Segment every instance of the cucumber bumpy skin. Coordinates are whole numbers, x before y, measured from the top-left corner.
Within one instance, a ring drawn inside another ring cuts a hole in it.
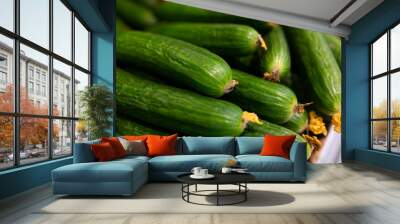
[[[182,40],[206,48],[219,55],[225,57],[236,57],[250,55],[260,48],[265,48],[265,44],[260,34],[256,30],[249,26],[234,24],[221,24],[199,23],[187,23],[182,22],[178,23],[169,23],[153,26],[149,31]]]
[[[321,112],[329,116],[336,114],[341,111],[341,72],[333,54],[322,34],[317,32],[293,28],[287,28],[288,37],[291,48],[295,54],[294,58],[298,59],[302,72],[307,75],[307,80],[310,85],[311,95],[317,109]]]
[[[172,81],[182,86],[193,89],[202,94],[214,97],[219,97],[226,93],[232,91],[237,82],[232,79],[232,72],[230,67],[222,58],[206,49],[180,40],[156,34],[137,31],[128,31],[117,36],[117,59],[120,63],[145,69],[170,81]]]
[[[169,130],[173,130],[183,134],[197,136],[237,136],[241,134],[246,126],[247,122],[242,117],[244,112],[237,106],[229,102],[204,96],[190,91],[150,81],[134,74],[119,69],[117,70],[116,89],[116,98],[118,107],[118,111],[123,111],[124,114],[130,117],[155,126]]]
[[[259,77],[254,76],[238,70],[233,70],[233,78],[239,82],[239,83],[233,91],[226,96],[226,99],[238,105],[242,108],[248,111],[253,111],[266,120],[279,124],[285,123],[297,112],[301,113],[303,110],[302,105],[298,103],[297,99],[293,91],[287,87],[281,84],[265,80]]]

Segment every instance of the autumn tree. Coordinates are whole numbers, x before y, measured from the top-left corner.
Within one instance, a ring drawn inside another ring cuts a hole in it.
[[[36,145],[40,144],[44,145],[47,143],[49,126],[48,128],[48,119],[44,118],[38,118],[26,117],[22,116],[20,119],[20,148],[24,149],[26,145]],[[0,148],[7,148],[9,149],[13,147],[13,116],[0,116]],[[20,87],[20,107],[21,113],[26,114],[35,114],[46,115],[48,112],[48,107],[42,105],[48,105],[46,104],[35,105],[29,98],[29,96],[24,87]],[[9,85],[4,93],[0,93],[0,111],[5,112],[13,112],[14,103],[13,90],[13,86]],[[58,137],[59,133],[59,128],[55,125],[53,128],[53,138]]]

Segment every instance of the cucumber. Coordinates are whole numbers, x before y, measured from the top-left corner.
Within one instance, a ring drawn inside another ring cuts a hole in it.
[[[327,115],[332,115],[340,111],[341,107],[341,72],[339,67],[332,52],[321,33],[312,31],[293,28],[287,28],[289,43],[295,54],[294,58],[298,60],[302,70],[307,77],[310,84],[308,88],[312,90],[312,97],[315,104],[319,111]]]
[[[145,126],[142,124],[137,123],[139,122],[133,121],[133,120],[122,115],[118,114],[116,120],[116,132],[118,136],[131,135],[144,135],[148,134],[163,135],[169,134],[169,133],[155,129]]]
[[[190,91],[154,82],[119,69],[117,70],[116,85],[116,99],[118,107],[118,111],[122,111],[129,116],[136,119],[158,127],[176,131],[187,135],[200,136],[237,136],[242,133],[248,121],[242,117],[244,113],[239,107],[229,102],[204,96]]]
[[[297,133],[303,133],[306,129],[308,126],[308,115],[307,111],[302,112],[304,113],[295,113],[283,126]]]
[[[265,79],[277,82],[281,82],[286,85],[290,80],[291,58],[289,48],[283,29],[278,25],[274,25],[264,39],[265,39],[268,50],[263,52],[260,58],[260,70],[262,74]]]
[[[297,111],[301,110],[302,105],[298,105],[297,99],[293,91],[287,87],[281,84],[272,82],[237,70],[233,70],[233,78],[239,82],[239,83],[231,93],[226,96],[228,100],[238,105],[242,108],[256,113],[263,118],[275,123],[280,124],[287,122],[293,115]]]
[[[341,39],[338,37],[333,35],[327,34],[323,34],[325,39],[327,42],[329,47],[332,51],[339,66],[341,65]]]
[[[157,8],[161,1],[159,0],[132,0],[130,1],[134,1],[138,3],[151,9],[153,9]]]
[[[155,11],[156,16],[161,20],[165,21],[174,22],[195,22],[218,23],[229,23],[242,24],[251,26],[256,29],[260,32],[266,32],[269,28],[266,22],[255,20],[237,16],[230,15],[218,12],[203,9],[169,2],[163,2]]]
[[[130,30],[130,28],[121,18],[117,17],[116,20],[116,32],[118,36],[118,33],[124,32]]]
[[[157,21],[156,17],[154,15],[151,10],[133,1],[129,0],[117,0],[116,3],[116,9],[117,15],[124,19],[125,22],[129,24],[132,28],[143,29],[144,29],[155,24]]]
[[[296,137],[296,141],[303,142],[307,143],[306,139],[302,137],[302,136],[291,130],[279,125],[263,120],[261,120],[262,124],[250,123],[248,124],[246,129],[242,134],[241,136],[248,136],[259,137],[267,135],[274,135],[278,136],[287,135],[295,135]],[[312,149],[310,145],[308,143],[307,145],[307,160],[311,155]]]
[[[222,58],[206,49],[194,45],[180,40],[156,34],[136,31],[128,31],[117,36],[117,60],[122,63],[143,68],[155,73],[182,86],[191,88],[203,94],[215,97],[219,97],[232,90],[236,83],[232,78],[232,72],[230,67]]]
[[[196,45],[204,47],[221,56],[244,56],[253,54],[258,48],[265,48],[265,44],[259,33],[251,27],[243,25],[231,24],[221,24],[199,23],[184,23],[168,23],[159,25],[152,27],[149,31],[189,42]]]

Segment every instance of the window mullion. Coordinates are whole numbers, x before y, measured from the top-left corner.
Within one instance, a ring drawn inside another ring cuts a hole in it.
[[[387,92],[388,101],[387,105],[388,111],[388,117],[390,118],[392,117],[391,104],[391,75],[390,72],[387,76],[387,84],[388,94]],[[390,69],[390,28],[387,33],[387,71],[391,70]],[[392,143],[391,136],[391,131],[392,127],[391,125],[392,121],[390,120],[387,125],[388,125],[387,129],[388,133],[388,142],[389,140],[387,151],[390,152],[391,152],[391,147]]]

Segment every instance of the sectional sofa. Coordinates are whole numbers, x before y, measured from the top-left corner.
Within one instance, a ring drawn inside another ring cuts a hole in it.
[[[76,144],[73,159],[74,163],[53,170],[52,175],[53,194],[82,195],[132,195],[142,186],[149,181],[156,182],[175,181],[178,175],[189,172],[194,167],[200,166],[208,169],[212,172],[217,172],[231,160],[236,160],[240,167],[245,168],[256,177],[256,181],[263,182],[304,182],[306,178],[306,144],[298,142],[293,143],[290,153],[290,159],[272,156],[262,156],[258,155],[263,145],[264,137],[182,137],[177,139],[177,155],[161,156],[150,158],[146,156],[129,156],[121,159],[105,162],[96,162],[90,146],[100,141],[94,141]]]

